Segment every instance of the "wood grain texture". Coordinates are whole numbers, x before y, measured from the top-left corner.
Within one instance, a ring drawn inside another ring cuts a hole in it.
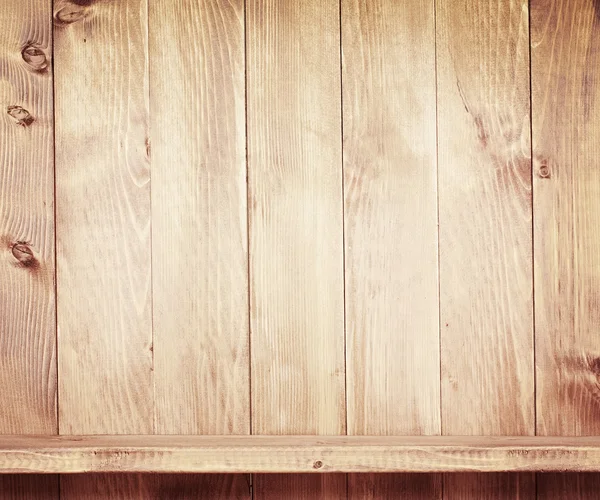
[[[250,0],[247,5],[248,109],[248,145],[251,233],[251,284],[253,431],[259,434],[295,433],[336,434],[345,432],[344,385],[342,182],[339,35],[338,2],[311,0],[305,2]]]
[[[146,148],[148,133],[148,83],[146,30],[147,14],[145,1],[127,0],[119,2],[96,2],[87,7],[58,1],[55,6],[56,94],[56,165],[60,402],[60,430],[62,434],[85,433],[151,433],[153,429],[152,362],[152,338],[150,298],[150,174]],[[68,9],[80,11],[80,17],[69,23],[74,18],[65,14]]]
[[[438,257],[437,250],[436,103],[434,1],[414,0],[406,2],[343,0],[342,4],[343,104],[345,213],[345,254],[348,408],[348,434],[372,435],[440,434]],[[360,474],[349,476],[349,498],[441,498],[441,478],[433,475],[421,476],[404,475],[390,476]]]
[[[596,165],[599,152],[600,124],[598,120],[600,89],[600,6],[597,1],[535,0],[531,2],[532,124],[534,183],[535,303],[537,378],[537,432],[542,435],[600,435],[600,392],[598,381],[600,374],[600,341],[597,334],[600,320],[600,174]],[[600,482],[598,475],[538,475],[540,499],[564,498],[583,499],[597,498]]]
[[[151,81],[153,276],[154,344],[156,407],[156,429],[158,433],[248,434],[250,424],[249,386],[246,185],[245,150],[244,1],[225,2],[186,0],[178,2],[151,2],[149,18]]]
[[[78,499],[85,500],[102,500],[107,499],[114,500],[215,500],[219,499],[242,500],[248,498],[249,487],[246,481],[239,481],[239,475],[188,475],[184,474],[172,475],[118,474],[118,482],[106,482],[104,474],[90,474],[87,481],[83,484],[77,484]],[[77,481],[78,476],[63,476],[62,485]]]
[[[53,108],[51,59],[52,53],[51,1],[37,0],[6,0],[0,10],[0,108],[3,117],[0,121],[0,352],[0,433],[56,433],[56,348],[54,270]]]
[[[437,270],[437,236],[435,68],[435,37],[433,3],[428,0],[415,0],[405,3],[377,0],[366,3],[356,0],[346,0],[342,3],[343,35],[344,169],[345,200],[346,314],[348,365],[348,434],[440,434],[438,281]]]
[[[0,474],[25,473],[142,472],[173,473],[278,473],[397,472],[420,473],[424,472],[593,471],[600,471],[600,437],[569,438],[565,437],[387,436],[229,436],[121,435],[117,436],[64,436],[58,437],[0,436]],[[486,489],[483,476],[473,477],[474,481],[483,483],[472,487],[461,481],[465,475],[447,479],[456,482],[457,490]],[[491,484],[502,484],[501,477],[489,474]],[[516,478],[513,484],[528,484],[532,479]],[[267,485],[268,479],[256,477],[257,484]],[[431,476],[420,481],[421,486],[432,480]],[[403,481],[398,481],[396,486],[402,489]],[[362,489],[371,489],[360,482]],[[341,480],[332,474],[333,481]],[[283,481],[283,476],[275,481]]]
[[[519,435],[534,434],[534,370],[532,292],[531,162],[530,157],[528,4],[526,0],[465,1],[437,0],[438,144],[440,234],[440,294],[442,389],[442,430],[444,434]],[[447,477],[444,484],[444,498],[470,498],[471,492],[489,492],[489,498],[531,498],[535,495],[534,480],[525,477],[511,481],[492,476],[465,476]]]
[[[23,434],[36,433],[55,434],[57,429],[56,390],[57,386],[56,357],[54,218],[53,100],[52,65],[52,9],[50,0],[5,0],[0,9],[0,107],[3,117],[0,121],[0,328],[0,432]],[[35,477],[5,476],[0,479],[0,500],[53,500],[58,498],[58,478],[54,476]]]
[[[339,5],[338,1],[247,0],[247,96],[250,241],[252,428],[256,434],[345,434],[344,312],[343,272],[343,230]],[[255,479],[255,499],[271,498],[271,490],[282,488],[282,478],[264,477]],[[292,498],[303,498],[303,491],[314,491],[315,485],[308,477],[304,487],[301,478],[289,478],[287,490]],[[322,496],[346,494],[338,490],[339,478],[318,483]]]
[[[442,498],[442,474],[404,474],[354,474],[350,475],[351,480],[349,485],[348,498],[352,500],[379,500],[396,499],[429,500]]]
[[[16,475],[0,475],[0,500],[57,500],[59,497],[59,478],[55,475],[27,475],[20,474]]]
[[[444,498],[450,498],[458,500],[482,500],[535,499],[535,474],[531,473],[527,474],[521,473],[505,473],[489,474],[475,473],[466,475],[460,474],[446,474],[444,477]]]
[[[148,126],[148,107],[147,8],[145,0],[73,2],[59,0],[54,3],[56,76],[56,155],[58,322],[59,328],[59,401],[61,433],[150,433],[154,431],[153,406],[150,232],[150,172],[147,154]],[[80,499],[80,492],[97,489],[118,498],[144,498],[149,485],[143,485],[142,479],[125,476],[65,477],[61,483],[61,498]]]
[[[255,498],[267,500],[339,500],[346,499],[346,476],[342,474],[313,475],[309,476],[304,475],[274,474],[265,475],[263,474],[254,475],[254,484]]]
[[[600,5],[590,0],[575,3],[567,1],[546,1],[534,0],[532,5],[532,87],[534,168],[535,266],[535,281],[538,433],[544,435],[600,435],[600,389],[597,382],[600,371],[600,339],[597,334],[600,317],[600,175],[596,163],[600,148],[600,123],[597,118],[600,111],[600,72]]]
[[[538,500],[593,500],[597,499],[600,489],[600,475],[596,473],[580,473],[576,474],[568,473],[560,474],[538,474],[537,478],[538,488]]]

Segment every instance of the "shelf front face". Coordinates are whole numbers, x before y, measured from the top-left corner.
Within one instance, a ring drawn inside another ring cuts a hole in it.
[[[405,472],[431,472],[570,471],[600,471],[600,437],[438,437],[276,436],[72,436],[66,437],[0,436],[0,473],[75,473],[100,472],[213,473],[256,473]]]

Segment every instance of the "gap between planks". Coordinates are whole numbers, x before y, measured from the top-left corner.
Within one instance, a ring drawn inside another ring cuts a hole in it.
[[[120,436],[0,436],[0,473],[75,473],[98,472],[223,473],[257,472],[261,473],[350,472],[463,472],[536,471],[547,472],[600,471],[600,437],[515,437],[427,436],[209,436],[124,435]]]

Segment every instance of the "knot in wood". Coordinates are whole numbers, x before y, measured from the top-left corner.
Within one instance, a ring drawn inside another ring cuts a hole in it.
[[[32,124],[35,120],[31,114],[27,110],[20,106],[14,105],[7,107],[7,113],[15,120],[17,124],[21,126],[26,127]]]
[[[323,462],[319,460],[318,460],[313,463],[313,467],[314,469],[318,469],[322,468],[323,464]]]
[[[27,243],[21,242],[16,242],[12,247],[12,254],[15,259],[21,264],[26,267],[29,267],[35,264],[35,258],[33,252]]]
[[[550,168],[546,161],[543,161],[540,165],[540,166],[538,170],[538,174],[540,178],[550,178],[551,174]]]
[[[23,48],[22,53],[22,58],[34,71],[39,72],[45,72],[49,66],[47,57],[45,53],[38,47],[32,44],[30,44]]]
[[[71,2],[59,8],[55,11],[54,16],[55,24],[62,26],[68,25],[76,22],[81,20],[85,17],[86,13],[86,4],[82,5],[78,3]]]

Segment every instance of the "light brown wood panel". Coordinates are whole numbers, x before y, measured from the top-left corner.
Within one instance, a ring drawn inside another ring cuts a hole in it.
[[[245,98],[244,1],[227,2],[186,0],[178,2],[149,2],[149,43],[151,107],[153,306],[156,432],[169,434],[248,434],[250,427],[249,353],[245,141]],[[162,480],[158,498],[166,498],[169,485],[177,484],[175,491],[188,491],[192,498],[249,498],[248,476],[208,476]]]
[[[0,474],[25,473],[149,472],[164,473],[243,473],[248,472],[329,474],[335,472],[439,472],[600,471],[600,437],[461,436],[267,436],[137,435],[85,436],[0,436]]]
[[[250,248],[252,403],[252,429],[255,434],[345,434],[345,414],[342,164],[341,141],[340,25],[338,1],[248,0],[247,5],[247,94]],[[255,499],[267,498],[273,489],[281,487],[282,478],[256,478]],[[336,491],[339,480],[333,477],[318,484],[324,496]],[[289,477],[290,497],[302,494],[302,477]],[[313,492],[316,486],[306,477],[306,488]]]
[[[150,2],[150,32],[152,164],[153,285],[154,347],[157,433],[186,434],[248,434],[250,422],[249,394],[246,182],[245,149],[244,0],[229,2],[186,0],[177,2]]]
[[[148,154],[148,107],[147,7],[145,0],[128,0],[117,2],[72,2],[59,0],[54,3],[55,42],[56,176],[57,210],[57,286],[60,382],[59,387],[60,433],[152,433],[154,429],[152,359],[150,231],[150,171]],[[95,488],[115,498],[143,498],[147,489],[142,479],[125,476],[63,477],[60,497],[79,499],[82,493],[91,498]]]
[[[524,0],[437,0],[438,145],[440,235],[440,296],[442,388],[442,432],[447,435],[528,435],[535,433],[532,279],[532,226],[529,91],[529,53],[528,2]],[[444,485],[444,498],[479,498],[477,492],[488,492],[491,498],[534,498],[534,481],[528,477],[507,481],[498,476],[466,476],[447,476]]]
[[[344,0],[342,4],[343,102],[345,216],[345,258],[348,402],[348,433],[363,435],[440,434],[439,331],[436,148],[436,95],[434,1],[430,0],[413,0],[406,2]],[[350,476],[349,491],[350,498],[383,498],[388,496],[434,498],[441,496],[441,479],[434,476],[417,477],[404,475],[388,476],[359,474]]]
[[[6,434],[55,434],[57,429],[56,389],[57,385],[55,300],[53,115],[52,50],[52,9],[50,0],[5,0],[0,9],[0,107],[3,117],[0,121],[0,333],[0,432]],[[54,476],[5,476],[0,479],[0,500],[48,500],[58,498],[58,478]]]
[[[598,381],[600,374],[600,340],[597,333],[600,320],[600,173],[596,165],[600,147],[600,103],[600,6],[597,1],[533,0],[531,8],[532,88],[532,129],[534,168],[534,215],[536,352],[537,364],[537,432],[542,435],[600,435],[600,392]],[[539,498],[595,498],[599,494],[592,489],[600,485],[599,476],[551,476],[539,475]]]
[[[6,0],[0,9],[0,106],[3,117],[0,121],[0,338],[0,433],[56,433],[56,348],[54,268],[53,107],[52,84],[52,30],[50,1]]]
[[[600,475],[596,473],[581,473],[577,474],[567,473],[561,474],[538,474],[537,478],[538,488],[538,498],[545,500],[594,500],[598,499],[600,488]]]

